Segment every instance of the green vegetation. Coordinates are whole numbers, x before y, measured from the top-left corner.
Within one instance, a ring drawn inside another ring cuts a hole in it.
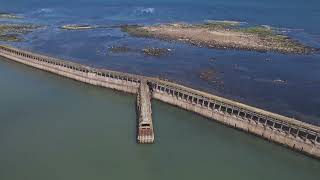
[[[254,34],[262,37],[271,36],[277,36],[274,31],[270,28],[268,28],[260,26],[257,26],[255,27],[241,28],[237,29],[238,31],[249,34]]]
[[[129,34],[130,35],[138,37],[150,37],[153,35],[147,30],[143,29],[143,26],[135,25],[124,25],[120,27],[122,32],[125,32]]]
[[[226,29],[233,28],[239,26],[240,26],[240,22],[232,21],[208,21],[205,23],[200,25],[196,25],[196,26],[201,27],[203,27],[211,29]]]
[[[173,40],[190,43],[190,44],[202,47],[206,46],[212,48],[221,48],[225,49],[228,48],[263,52],[272,51],[283,53],[308,54],[314,52],[314,48],[306,46],[280,33],[269,27],[262,26],[244,27],[238,22],[228,21],[212,21],[202,24],[185,24],[181,23],[165,24],[159,24],[150,26],[128,25],[121,26],[121,30],[128,33],[129,35],[137,37],[154,38],[171,41]]]

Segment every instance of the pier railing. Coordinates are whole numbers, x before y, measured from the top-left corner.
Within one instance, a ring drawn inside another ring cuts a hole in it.
[[[317,148],[319,152],[320,140],[320,127],[291,118],[260,109],[251,106],[204,92],[180,85],[175,83],[154,78],[108,70],[104,69],[94,68],[76,63],[62,60],[42,55],[37,54],[6,46],[0,46],[0,55],[8,55],[43,64],[45,64],[69,71],[74,72],[79,75],[101,79],[107,78],[123,84],[128,84],[134,86],[134,88],[138,89],[140,83],[143,81],[147,82],[152,92],[174,99],[176,102],[170,104],[182,103],[186,103],[206,112],[208,118],[211,112],[215,118],[214,114],[219,114],[231,118],[235,121],[261,127],[270,132],[276,132],[281,135],[310,145]],[[134,91],[128,91],[126,92],[137,93],[137,90]],[[198,113],[197,110],[187,109]]]

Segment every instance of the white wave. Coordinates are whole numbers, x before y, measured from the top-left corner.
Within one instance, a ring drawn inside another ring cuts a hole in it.
[[[53,11],[53,9],[49,8],[43,8],[39,9],[35,12],[38,13],[44,14],[48,13],[52,13]]]
[[[142,7],[135,9],[134,13],[138,15],[149,15],[154,14],[155,10],[156,9],[151,7],[145,8],[140,8]]]

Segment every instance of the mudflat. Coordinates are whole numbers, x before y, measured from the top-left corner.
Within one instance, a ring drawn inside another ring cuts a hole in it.
[[[148,26],[130,25],[121,26],[122,31],[126,32],[133,36],[156,38],[166,40],[172,40],[186,42],[198,46],[203,46],[211,48],[228,49],[235,49],[266,52],[267,51],[273,51],[283,53],[306,54],[314,52],[315,49],[304,45],[295,40],[290,38],[275,31],[270,28],[261,26],[249,27],[241,27],[235,22],[231,22],[227,22],[196,24],[185,24],[181,23],[169,24],[160,24]]]

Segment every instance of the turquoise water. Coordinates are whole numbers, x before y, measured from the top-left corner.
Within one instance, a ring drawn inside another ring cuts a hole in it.
[[[134,96],[88,85],[51,74],[0,58],[0,171],[0,179],[7,180],[51,180],[90,179],[94,180],[105,179],[216,179],[262,179],[296,179],[313,180],[318,178],[320,174],[320,162],[316,160],[236,130],[229,128],[186,111],[156,101],[152,101],[154,127],[156,135],[156,143],[152,145],[140,145],[136,144],[135,100]]]

